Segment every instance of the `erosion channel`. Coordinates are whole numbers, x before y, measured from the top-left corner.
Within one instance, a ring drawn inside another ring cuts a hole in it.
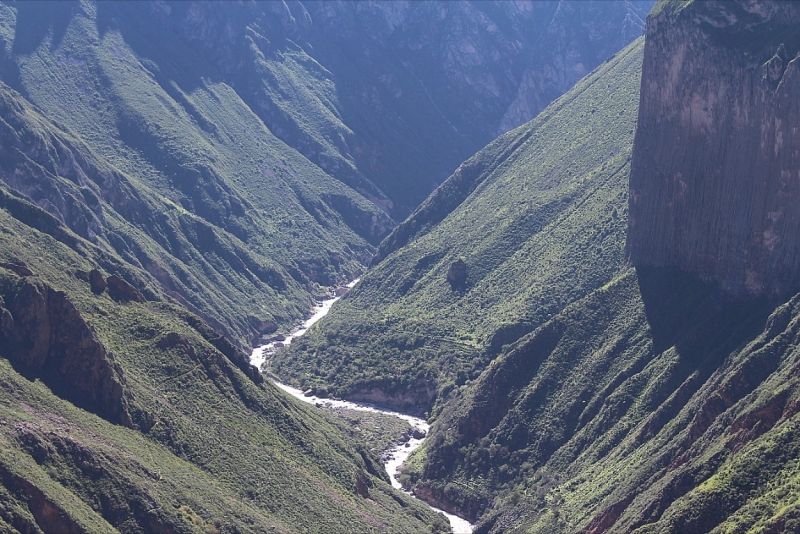
[[[335,399],[322,398],[315,396],[307,396],[300,390],[282,383],[270,376],[275,385],[301,401],[312,404],[321,409],[335,409],[340,408],[379,413],[396,417],[408,422],[414,430],[410,439],[394,448],[384,452],[385,466],[394,487],[403,490],[397,478],[397,471],[410,454],[424,442],[429,430],[429,424],[422,419],[410,415],[383,409],[375,405],[357,403]],[[342,295],[343,291],[337,291],[337,296],[326,300],[314,307],[311,317],[290,334],[279,336],[277,340],[254,349],[250,359],[251,363],[260,369],[270,353],[291,343],[293,339],[300,337],[315,323],[327,314],[333,305]],[[449,521],[454,534],[472,534],[472,524],[461,518],[434,507],[430,508],[445,515]],[[351,288],[359,281],[357,279],[346,285],[347,290]]]

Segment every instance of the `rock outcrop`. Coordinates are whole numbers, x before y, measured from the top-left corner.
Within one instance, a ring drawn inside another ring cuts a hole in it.
[[[118,275],[111,275],[106,280],[109,293],[113,299],[119,302],[142,302],[145,300],[141,292]]]
[[[446,277],[447,281],[453,289],[463,288],[466,284],[467,278],[467,266],[463,259],[459,258],[449,266]]]
[[[40,282],[33,282],[23,278],[7,277],[0,280],[0,354],[21,368],[22,372],[41,379],[58,395],[115,423],[133,426],[124,389],[125,381],[122,370],[97,337],[92,329],[66,294]]]
[[[694,2],[687,4],[665,3],[648,19],[639,116],[631,169],[628,250],[634,265],[674,266],[714,283],[732,295],[743,297],[765,294],[783,294],[800,286],[800,130],[800,63],[799,6],[791,2]]]

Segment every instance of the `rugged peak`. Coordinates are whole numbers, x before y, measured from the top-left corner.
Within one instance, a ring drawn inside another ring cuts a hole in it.
[[[784,293],[800,286],[800,133],[795,126],[800,120],[800,61],[796,58],[800,45],[800,5],[789,2],[663,2],[648,19],[639,116],[631,169],[628,250],[634,265],[677,267],[715,284],[737,297]]]

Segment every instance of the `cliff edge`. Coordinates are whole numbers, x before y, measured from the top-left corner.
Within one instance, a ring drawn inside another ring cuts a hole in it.
[[[697,276],[738,297],[783,294],[800,287],[800,134],[797,126],[800,122],[800,4],[789,2],[667,2],[657,5],[647,22],[639,115],[631,168],[627,249],[635,266],[675,267]]]

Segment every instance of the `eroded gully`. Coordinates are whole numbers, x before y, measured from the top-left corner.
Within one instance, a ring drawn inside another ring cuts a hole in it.
[[[282,383],[270,377],[277,386],[299,400],[313,405],[321,409],[345,408],[353,410],[375,412],[397,417],[406,421],[413,427],[420,430],[417,434],[427,436],[429,429],[428,423],[422,419],[407,414],[383,409],[371,404],[364,404],[334,399],[321,398],[314,396],[306,396],[302,391]],[[291,343],[295,339],[305,334],[308,329],[328,313],[333,305],[342,295],[321,302],[314,308],[312,316],[308,319],[297,329],[283,338],[254,349],[250,360],[259,370],[269,354]],[[425,438],[417,439],[412,437],[408,442],[386,452],[383,456],[386,460],[384,465],[389,475],[393,487],[403,490],[397,478],[398,470],[412,452],[422,444]],[[472,534],[472,525],[466,520],[434,507],[430,507],[434,510],[445,515],[449,521],[454,534]],[[359,281],[357,279],[346,286],[347,290],[351,288]],[[409,491],[405,493],[414,496]]]

